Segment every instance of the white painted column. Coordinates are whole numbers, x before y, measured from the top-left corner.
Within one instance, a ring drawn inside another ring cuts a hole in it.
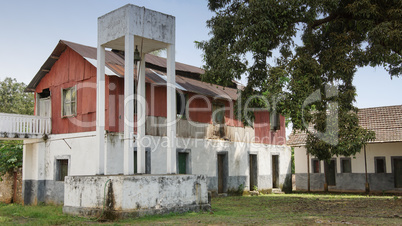
[[[134,69],[134,35],[130,34],[125,34],[125,62],[124,85],[124,95],[125,99],[124,104],[124,163],[124,175],[129,175],[134,174],[134,157],[133,152],[134,120],[134,75],[133,77]]]
[[[167,174],[176,174],[176,96],[175,73],[175,44],[169,44],[167,48],[167,137],[168,141],[167,154]]]
[[[137,99],[137,173],[145,173],[146,166],[145,165],[145,148],[143,140],[146,134],[145,128],[146,118],[146,105],[145,78],[145,54],[142,54],[141,58],[140,67],[140,71],[138,80]]]
[[[96,102],[97,100],[96,124],[97,147],[95,156],[96,160],[96,175],[104,175],[105,145],[105,48],[99,44],[98,40],[97,53],[97,95]]]

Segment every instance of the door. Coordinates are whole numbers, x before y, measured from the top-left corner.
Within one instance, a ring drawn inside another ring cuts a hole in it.
[[[228,172],[227,159],[227,155],[225,154],[218,154],[218,167],[217,171],[218,175],[218,193],[223,193],[226,191],[226,187]]]
[[[325,168],[324,166],[326,179],[328,186],[335,186],[336,184],[336,164],[335,160],[330,160],[330,162],[324,161],[325,163]]]
[[[38,115],[42,117],[51,117],[51,102],[50,97],[45,97],[47,98],[40,98],[39,100],[39,104]]]
[[[250,180],[250,191],[254,190],[258,187],[257,182],[257,155],[256,155],[250,154],[252,155],[249,155],[249,167],[250,176],[249,174]]]
[[[181,174],[187,174],[187,157],[188,153],[178,153],[178,160],[179,168],[178,173]]]
[[[396,158],[393,160],[394,172],[395,188],[402,188],[402,159],[400,158]]]
[[[272,188],[279,188],[279,156],[277,155],[272,155]]]

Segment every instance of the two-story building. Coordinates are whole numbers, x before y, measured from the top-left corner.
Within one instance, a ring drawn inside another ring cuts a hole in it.
[[[290,188],[290,148],[286,146],[285,129],[285,120],[283,116],[270,117],[268,111],[256,111],[253,127],[244,126],[235,116],[235,105],[239,94],[237,84],[227,87],[201,82],[200,75],[204,73],[202,69],[176,62],[177,121],[176,126],[177,146],[176,155],[176,166],[178,174],[199,174],[207,176],[208,190],[218,193],[227,193],[243,187],[247,190],[255,189],[269,191],[274,188]],[[24,139],[23,166],[23,192],[25,204],[45,203],[62,203],[64,196],[64,178],[68,175],[97,175],[96,162],[97,140],[96,135],[97,49],[66,41],[60,41],[28,86],[26,90],[35,94],[35,116],[30,119],[24,116],[8,115],[1,118],[9,130],[1,132],[3,138]],[[128,120],[124,117],[124,105],[129,101],[138,101],[134,98],[128,100],[124,98],[124,52],[113,50],[105,52],[105,131],[104,175],[123,174],[124,123],[133,123],[136,136],[136,119]],[[166,167],[166,106],[166,59],[149,54],[145,58],[146,66],[146,100],[137,100],[146,102],[146,135],[141,144],[146,147],[146,174],[164,174]],[[136,140],[132,148],[135,173],[137,160]],[[274,118],[276,125],[271,128],[270,118]],[[135,79],[137,70],[134,68]],[[132,82],[136,85],[137,79]],[[15,130],[22,127],[26,129]]]

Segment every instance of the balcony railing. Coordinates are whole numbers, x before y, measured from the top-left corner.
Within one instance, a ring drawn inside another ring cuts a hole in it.
[[[18,137],[22,135],[26,138],[31,137],[28,135],[33,135],[38,136],[36,135],[51,134],[51,119],[48,117],[42,117],[38,116],[26,115],[12,114],[0,113],[0,132],[3,137]]]

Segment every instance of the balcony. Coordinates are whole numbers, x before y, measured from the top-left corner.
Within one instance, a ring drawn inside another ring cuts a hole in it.
[[[43,136],[51,133],[51,121],[50,117],[44,117],[28,115],[10,114],[4,113],[0,113],[0,139],[10,139],[8,140],[17,139],[23,140],[24,139],[29,139],[42,138]]]

